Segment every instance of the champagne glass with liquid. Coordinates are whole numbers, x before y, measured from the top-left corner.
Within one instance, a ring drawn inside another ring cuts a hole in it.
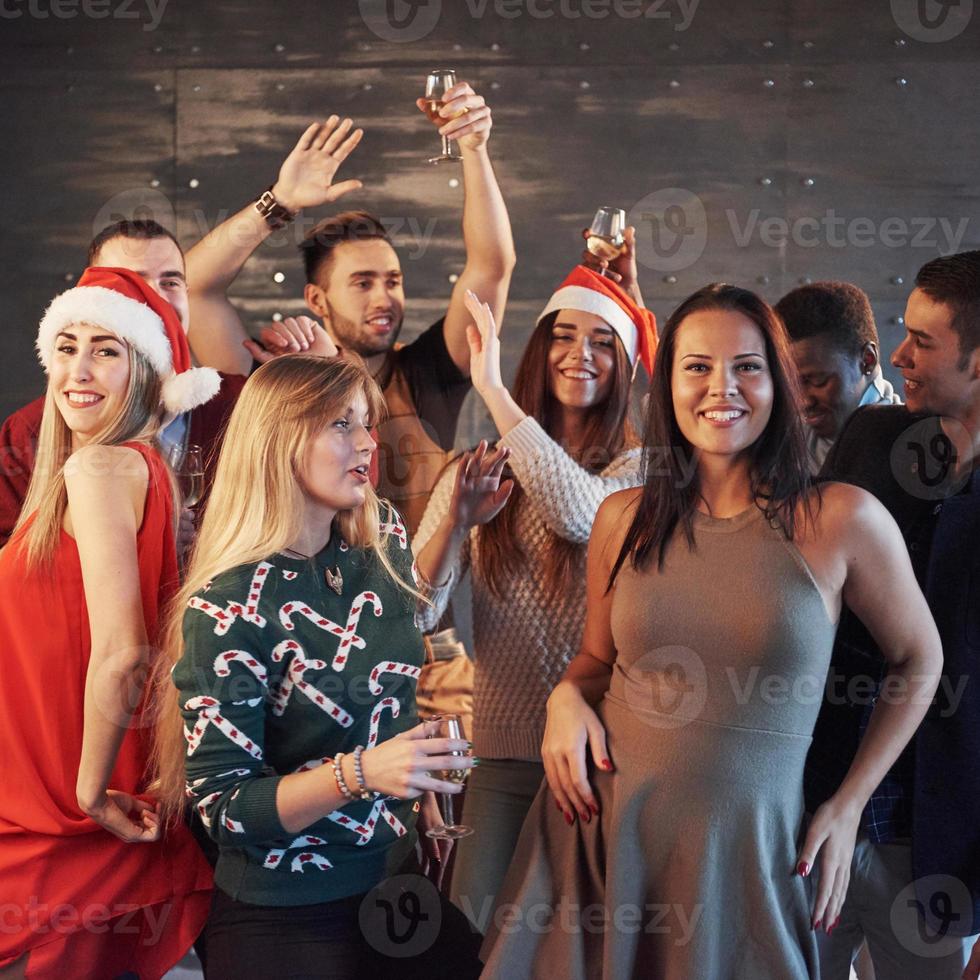
[[[603,206],[598,209],[590,226],[586,243],[587,250],[598,258],[610,262],[617,258],[624,252],[626,247],[624,233],[627,218],[623,209]],[[600,274],[607,275],[604,269]]]
[[[453,813],[453,794],[437,793],[437,797],[443,822],[442,826],[428,829],[425,834],[430,838],[455,840],[473,834],[472,828],[454,822]],[[438,723],[438,728],[430,737],[458,739],[464,738],[461,717],[455,714],[446,714],[432,717],[429,721]],[[467,768],[438,770],[433,773],[434,777],[442,780],[461,784],[465,782],[470,770]],[[465,751],[455,751],[449,754],[465,758],[469,753]]]
[[[440,116],[439,112],[445,102],[445,93],[457,83],[455,69],[436,69],[427,75],[425,91],[426,114],[431,122],[439,128],[451,120]],[[455,141],[448,137],[442,136],[442,155],[428,159],[428,163],[435,164],[443,162],[459,162],[461,158]]]
[[[183,448],[176,447],[171,455],[171,465],[181,491],[183,507],[192,508],[199,504],[203,491],[204,474],[203,455],[201,447],[195,444],[190,444]]]

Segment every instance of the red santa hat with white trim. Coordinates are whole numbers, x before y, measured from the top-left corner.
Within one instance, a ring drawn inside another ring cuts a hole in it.
[[[548,314],[565,308],[598,315],[607,322],[623,343],[632,365],[640,358],[648,374],[652,376],[653,362],[658,340],[656,318],[652,312],[638,305],[617,283],[583,265],[577,265],[551,297],[538,319],[539,323]]]
[[[172,413],[185,412],[210,400],[220,388],[220,377],[215,369],[193,366],[185,332],[174,307],[159,295],[136,273],[127,269],[104,267],[90,267],[84,271],[76,286],[57,296],[48,307],[40,323],[36,346],[41,364],[48,370],[58,334],[74,324],[86,323],[105,328],[143,354],[163,380],[162,401],[165,408]]]

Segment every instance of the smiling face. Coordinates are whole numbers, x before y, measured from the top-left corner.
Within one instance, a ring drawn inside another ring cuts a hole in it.
[[[317,284],[307,285],[306,298],[312,311],[323,318],[336,342],[343,348],[352,350],[365,358],[384,353],[393,347],[402,326],[405,302],[402,273],[396,252],[388,242],[379,238],[363,241],[346,241],[334,248],[329,262],[324,263],[320,270]]]
[[[57,408],[72,434],[72,448],[76,449],[88,443],[94,435],[104,429],[113,418],[120,413],[125,403],[130,375],[130,363],[127,345],[103,327],[85,323],[70,325],[58,334],[50,363],[48,384]]]
[[[680,323],[675,334],[671,381],[673,408],[678,427],[692,447],[704,454],[738,457],[746,453],[765,431],[773,409],[774,389],[763,333],[755,323],[743,313],[721,309],[705,309],[691,313]]]
[[[369,432],[371,422],[366,398],[362,392],[358,392],[344,411],[330,420],[311,442],[300,475],[300,480],[308,507],[322,515],[326,512],[330,518],[339,511],[352,509],[363,504],[367,495],[369,462],[376,445]]]
[[[548,379],[550,392],[564,408],[576,410],[588,409],[603,402],[609,395],[614,380],[616,356],[616,345],[620,342],[605,320],[594,314],[573,310],[560,310],[553,325],[551,342],[548,354]]]
[[[805,423],[824,439],[835,439],[846,421],[857,408],[869,382],[869,373],[865,373],[867,365],[860,356],[835,348],[826,335],[817,335],[792,342],[792,353],[799,375],[804,401],[803,406]]]
[[[138,275],[162,298],[173,306],[185,331],[189,330],[189,305],[184,260],[179,248],[167,237],[148,239],[134,239],[120,235],[104,242],[95,258],[99,266],[128,269]]]
[[[903,374],[905,402],[910,411],[963,419],[971,417],[980,394],[980,351],[975,350],[964,360],[961,355],[958,335],[952,327],[953,311],[945,304],[936,302],[919,289],[914,289],[909,299],[905,314],[906,337],[892,355],[891,362]]]

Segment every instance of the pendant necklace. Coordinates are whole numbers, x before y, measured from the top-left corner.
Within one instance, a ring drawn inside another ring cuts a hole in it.
[[[333,571],[328,568],[324,568],[324,577],[326,585],[339,596],[342,594],[343,584],[343,578],[338,564]],[[303,554],[291,548],[283,548],[282,552],[290,556],[293,556],[307,560],[312,560],[314,556]]]

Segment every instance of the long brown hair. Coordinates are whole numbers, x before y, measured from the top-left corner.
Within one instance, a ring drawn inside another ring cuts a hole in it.
[[[579,464],[592,473],[601,471],[625,449],[639,442],[628,417],[632,369],[624,347],[617,337],[614,346],[615,353],[612,384],[607,398],[589,409],[584,429],[585,437],[577,455]],[[513,396],[520,408],[539,423],[549,436],[557,437],[562,408],[551,390],[548,357],[552,342],[552,330],[560,310],[543,317],[529,339],[516,374]],[[527,557],[517,533],[518,516],[526,502],[521,484],[517,480],[508,503],[496,517],[478,530],[479,553],[477,562],[481,575],[496,596],[501,597],[505,583],[520,573]],[[585,546],[565,539],[549,531],[547,545],[547,569],[544,585],[549,595],[558,596],[568,587],[575,563]]]
[[[184,766],[186,747],[177,691],[171,680],[171,669],[183,654],[182,623],[188,600],[216,576],[235,567],[257,562],[289,546],[302,531],[303,491],[298,477],[314,438],[332,418],[341,415],[357,393],[365,396],[372,422],[376,422],[385,409],[381,391],[355,355],[339,359],[297,354],[269,361],[248,378],[230,419],[207,508],[183,586],[171,604],[152,680],[155,704],[158,714],[153,751],[154,790],[167,821],[179,815],[184,796]],[[364,505],[337,513],[334,528],[351,547],[370,550],[397,585],[418,597],[417,591],[397,574],[386,554],[379,523],[380,502],[369,484]]]
[[[772,411],[764,432],[750,448],[752,494],[768,519],[792,539],[797,527],[797,507],[804,501],[809,515],[808,493],[811,485],[797,374],[791,358],[785,327],[769,303],[751,291],[723,283],[707,285],[683,301],[667,321],[657,351],[651,383],[644,438],[644,485],[633,518],[607,584],[610,588],[627,557],[636,569],[647,569],[655,556],[662,569],[667,546],[679,524],[690,547],[694,547],[693,519],[700,493],[696,470],[692,478],[683,471],[683,454],[690,460],[695,452],[680,430],[673,410],[672,375],[677,330],[688,315],[705,310],[726,310],[744,314],[762,331],[774,391]]]

